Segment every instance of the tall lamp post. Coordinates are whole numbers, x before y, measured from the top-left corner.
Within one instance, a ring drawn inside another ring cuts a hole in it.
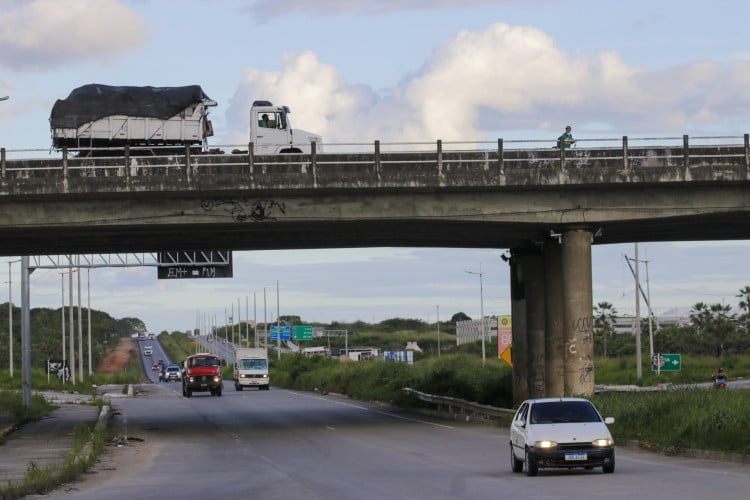
[[[0,101],[4,101],[9,99],[9,96],[0,96]]]
[[[483,273],[480,266],[480,272],[465,271],[466,273],[479,276],[480,284],[480,325],[482,345],[482,365],[485,366],[486,359],[485,348],[485,332],[484,323],[483,300]]]

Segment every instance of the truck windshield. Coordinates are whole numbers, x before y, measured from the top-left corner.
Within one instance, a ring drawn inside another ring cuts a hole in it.
[[[241,364],[240,369],[247,370],[262,370],[267,369],[267,361],[264,359],[241,359]]]

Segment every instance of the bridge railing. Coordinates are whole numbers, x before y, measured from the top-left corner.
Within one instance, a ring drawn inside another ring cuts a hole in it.
[[[404,166],[409,165],[409,173],[432,185],[444,177],[469,170],[487,173],[487,179],[505,174],[506,169],[535,169],[581,167],[616,167],[624,170],[654,167],[732,166],[750,170],[750,149],[748,134],[741,136],[654,137],[581,139],[570,149],[551,147],[552,141],[533,139],[498,139],[494,142],[476,141],[393,142],[322,144],[323,153],[314,142],[310,154],[255,155],[252,142],[241,149],[232,145],[201,151],[191,147],[136,147],[50,151],[37,149],[0,150],[0,179],[37,178],[61,173],[64,179],[75,177],[95,177],[182,176],[188,178],[217,173],[243,175],[252,177],[306,175],[313,187],[333,169],[351,182],[377,181],[385,176],[398,179],[405,178]],[[48,158],[40,158],[45,151]]]

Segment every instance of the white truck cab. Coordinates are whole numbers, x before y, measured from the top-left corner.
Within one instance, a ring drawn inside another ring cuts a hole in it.
[[[311,143],[316,142],[316,152],[322,151],[322,136],[298,129],[293,129],[289,118],[290,110],[288,106],[274,106],[270,101],[258,100],[253,102],[250,112],[250,137],[253,144],[254,154],[305,153],[310,155],[312,148]]]

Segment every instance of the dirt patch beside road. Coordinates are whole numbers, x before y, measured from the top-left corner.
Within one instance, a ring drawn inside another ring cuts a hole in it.
[[[133,351],[137,351],[138,347],[135,341],[131,338],[120,338],[118,345],[115,350],[106,356],[99,368],[97,372],[101,374],[111,374],[126,371]]]

